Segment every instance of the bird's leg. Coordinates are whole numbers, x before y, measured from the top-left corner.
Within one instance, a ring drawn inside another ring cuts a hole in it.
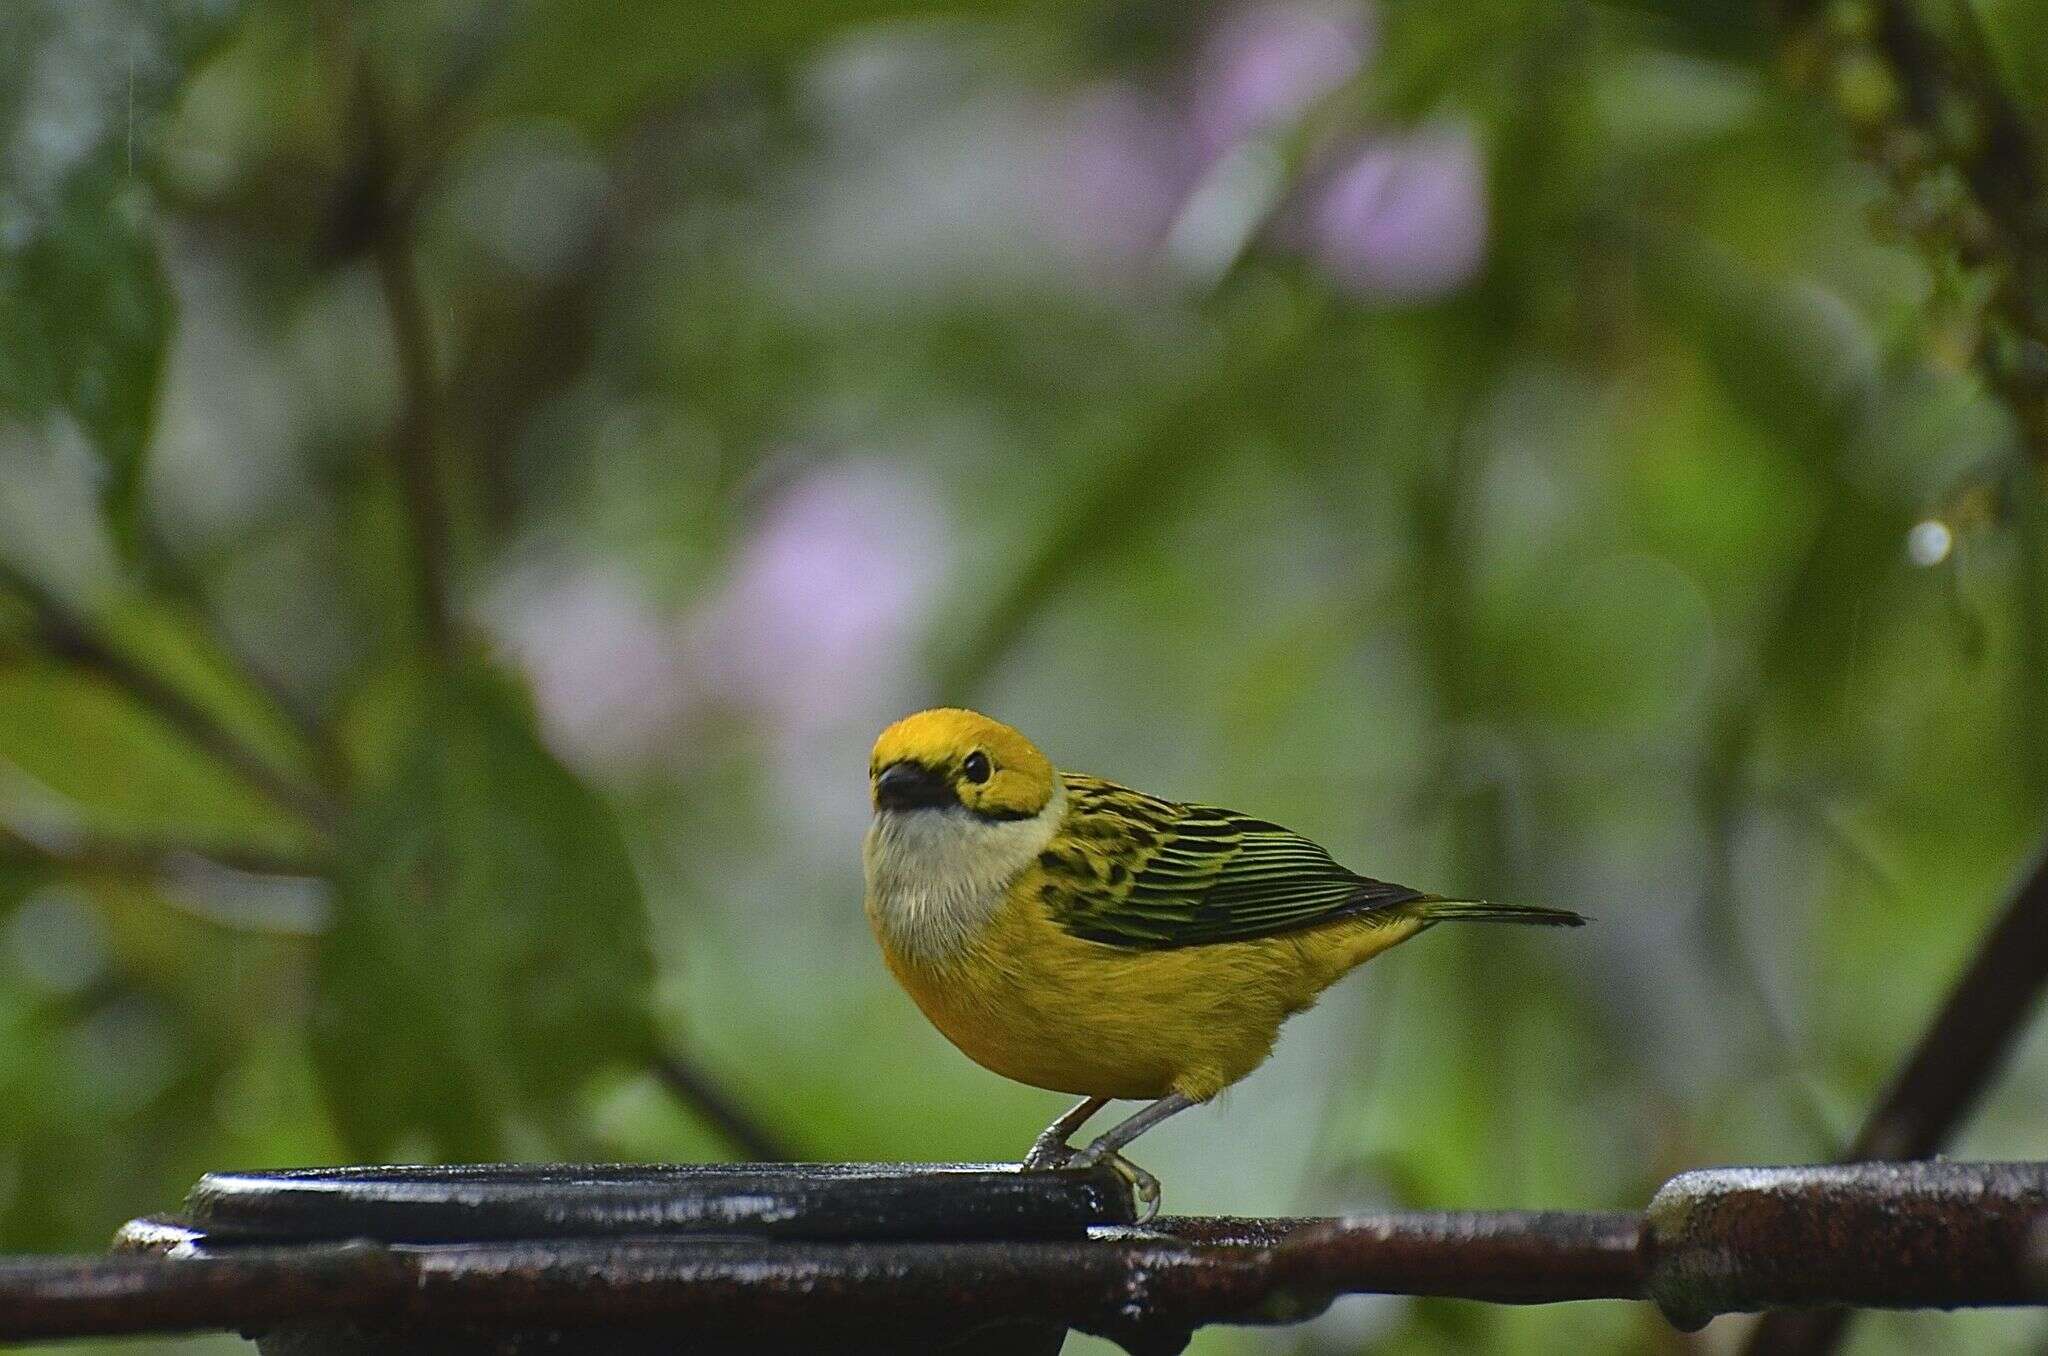
[[[1084,1123],[1102,1109],[1110,1099],[1106,1097],[1089,1097],[1062,1114],[1035,1139],[1023,1162],[1025,1169],[1042,1169],[1064,1167],[1075,1155],[1076,1151],[1069,1146],[1068,1140]]]
[[[1158,1099],[1112,1127],[1092,1142],[1083,1156],[1096,1163],[1115,1153],[1135,1138],[1169,1118],[1197,1104],[1195,1100],[1177,1091]]]
[[[1125,1158],[1120,1152],[1122,1147],[1149,1129],[1197,1103],[1194,1099],[1176,1092],[1158,1099],[1109,1129],[1070,1162],[1076,1166],[1110,1165],[1131,1184],[1141,1206],[1140,1223],[1148,1223],[1157,1214],[1160,1200],[1160,1187],[1157,1179]]]

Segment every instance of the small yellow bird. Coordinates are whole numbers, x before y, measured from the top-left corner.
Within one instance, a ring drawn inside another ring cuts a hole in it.
[[[1354,874],[1314,843],[1276,824],[1216,807],[1163,800],[1096,777],[1061,772],[1017,730],[973,711],[943,707],[911,715],[882,731],[870,759],[873,818],[864,842],[865,910],[892,972],[936,1027],[970,1058],[1006,1078],[1086,1098],[1041,1133],[1024,1162],[1031,1168],[1111,1163],[1132,1182],[1151,1217],[1159,1184],[1119,1153],[1137,1135],[1247,1076],[1269,1056],[1281,1025],[1352,968],[1438,922],[1469,919],[1574,926],[1586,920],[1569,911],[1444,898]],[[1069,1138],[1111,1099],[1146,1099],[1151,1103],[1076,1152]]]

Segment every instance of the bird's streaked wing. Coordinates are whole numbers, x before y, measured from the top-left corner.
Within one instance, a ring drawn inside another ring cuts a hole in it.
[[[1341,917],[1365,914],[1425,898],[1421,892],[1359,876],[1340,865],[1320,846],[1276,824],[1217,807],[1170,802],[1092,777],[1070,774],[1066,778],[1071,807],[1064,836],[1041,856],[1043,900],[1059,924],[1079,938],[1135,948],[1169,948],[1273,935]]]

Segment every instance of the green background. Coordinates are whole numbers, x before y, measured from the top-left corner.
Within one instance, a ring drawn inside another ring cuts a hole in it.
[[[1209,8],[1160,3],[338,3],[16,0],[0,12],[0,742],[0,1248],[87,1251],[212,1168],[439,1158],[697,1159],[736,1151],[652,1072],[664,1057],[701,1069],[799,1156],[832,1159],[1015,1158],[1062,1099],[1001,1081],[950,1049],[887,979],[858,908],[867,744],[887,720],[947,700],[1018,724],[1062,765],[1288,822],[1375,877],[1588,912],[1582,932],[1446,929],[1378,961],[1293,1024],[1265,1070],[1139,1146],[1176,1212],[1329,1213],[1357,1207],[1632,1207],[1685,1167],[1825,1159],[1847,1139],[2029,857],[2048,803],[2048,585],[2038,478],[1970,364],[1982,330],[1983,273],[1909,244],[1912,212],[1857,156],[1847,126],[1897,97],[1859,50],[1860,5],[1829,11],[1852,56],[1822,78],[1748,5],[1504,4]],[[1533,1309],[1357,1298],[1298,1330],[1209,1330],[1196,1352],[1729,1351],[1741,1319],[1683,1339],[1638,1305]],[[2048,1034],[2032,1035],[1955,1154],[2048,1157]],[[2038,1350],[2038,1317],[1869,1316],[1851,1351]],[[2048,108],[2048,23],[2035,5],[1981,2],[1987,70],[2036,121]],[[1351,163],[1392,166],[1364,226],[1317,214]],[[107,1349],[227,1351],[212,1337]]]

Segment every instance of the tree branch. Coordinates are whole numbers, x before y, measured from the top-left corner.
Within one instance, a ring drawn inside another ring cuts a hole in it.
[[[660,1054],[653,1060],[653,1070],[660,1082],[695,1116],[712,1127],[730,1146],[757,1162],[790,1162],[798,1157],[789,1144],[746,1109],[708,1073],[678,1055]]]
[[[202,861],[245,874],[304,878],[328,876],[335,864],[326,857],[282,853],[256,846],[227,842],[146,837],[118,837],[68,830],[0,825],[0,861],[54,867],[69,871],[126,876],[155,877],[174,872],[182,862]]]
[[[377,271],[390,318],[405,391],[405,409],[391,438],[391,448],[403,491],[413,542],[418,608],[429,650],[444,661],[453,651],[448,582],[449,524],[436,455],[439,405],[433,341],[408,234],[393,227],[380,234],[373,248]]]
[[[1886,175],[1894,190],[1897,221],[1938,264],[1953,260],[1977,271],[1990,283],[1976,359],[1987,384],[2013,414],[2022,445],[2038,469],[2048,475],[2048,188],[2048,169],[2039,135],[1999,83],[1968,5],[1954,5],[1965,41],[1963,51],[1931,32],[1910,0],[1872,0],[1862,5],[1822,5],[1816,0],[1777,0],[1793,65],[1814,84],[1831,91],[1865,158]]]
[[[387,443],[398,481],[411,538],[416,605],[428,651],[444,663],[454,652],[455,627],[452,618],[449,581],[452,540],[448,501],[438,449],[443,425],[441,387],[433,328],[419,278],[412,235],[414,193],[401,194],[399,160],[382,92],[366,56],[357,55],[350,103],[359,143],[359,168],[337,209],[343,235],[365,235],[390,324],[403,398],[402,411]]]
[[[2048,846],[1983,941],[1943,1005],[1843,1156],[1845,1161],[1928,1158],[1938,1153],[1963,1123],[1997,1073],[2048,985]],[[1758,1325],[1746,1350],[1753,1356],[1815,1356],[1835,1349],[1852,1315],[1848,1309],[1774,1314]]]
[[[1913,1159],[1933,1156],[1946,1145],[1985,1091],[2048,985],[2048,847],[1983,940],[1943,1006],[1843,1156],[1848,1160]]]
[[[197,573],[145,522],[140,536],[149,572],[173,598],[181,601],[206,642],[228,663],[233,666],[250,688],[267,699],[280,719],[298,735],[313,756],[324,783],[330,791],[339,791],[347,780],[347,760],[331,727],[267,665],[260,661],[235,638],[214,607]]]
[[[1960,48],[1931,32],[1910,0],[1871,0],[1865,5],[1825,5],[1816,0],[1777,0],[1787,50],[1809,79],[1832,92],[1864,155],[1892,183],[1900,222],[1938,266],[1952,260],[1979,272],[1990,283],[1975,360],[1988,386],[2013,416],[2022,449],[2040,474],[2048,475],[2048,170],[2036,131],[2002,89],[1970,5],[1954,5]],[[1849,1159],[1916,1158],[1935,1154],[1946,1144],[1982,1096],[2048,985],[2048,849],[1986,936],[1976,955],[1846,1152]],[[1747,1348],[1752,1355],[1831,1352],[1847,1329],[1850,1311],[1773,1315],[1758,1325]],[[2023,536],[2038,530],[2038,505],[2026,505],[2018,528]],[[2041,670],[2022,655],[2023,672],[2041,682]],[[2038,601],[2038,585],[2029,579],[2021,599]],[[2037,566],[2037,556],[2022,550],[2023,570]],[[2033,633],[2040,620],[2029,615],[2022,630]],[[2023,484],[2018,493],[2038,494],[2040,486]]]

